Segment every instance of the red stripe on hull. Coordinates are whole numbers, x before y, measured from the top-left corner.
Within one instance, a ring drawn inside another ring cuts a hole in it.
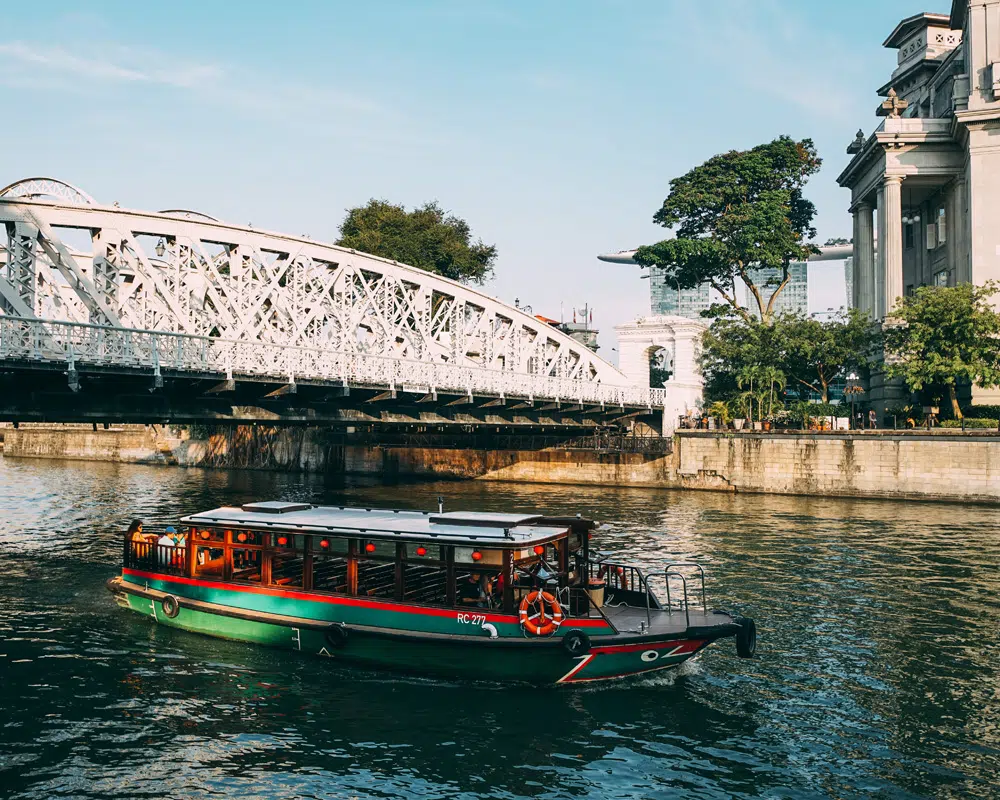
[[[411,613],[426,616],[453,618],[456,613],[456,609],[438,609],[399,603],[368,600],[353,597],[320,595],[301,591],[250,586],[176,576],[170,576],[131,569],[123,569],[123,576],[236,592],[281,597],[353,607]],[[491,613],[469,607],[468,611],[483,615],[488,622],[499,622],[506,623],[517,622],[517,616]],[[603,619],[583,619],[571,618],[572,627],[610,628]]]

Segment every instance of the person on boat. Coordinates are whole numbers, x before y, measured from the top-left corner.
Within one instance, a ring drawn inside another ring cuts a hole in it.
[[[478,573],[471,573],[466,580],[460,583],[458,587],[459,600],[462,605],[471,605],[479,607],[485,607],[487,598],[487,585],[483,576]]]
[[[183,556],[177,548],[183,547],[187,539],[172,526],[168,526],[165,530],[164,535],[160,537],[157,543],[160,547],[158,555],[158,561],[161,566],[176,566],[183,563]],[[168,550],[162,548],[173,548]]]
[[[137,543],[151,543],[155,542],[157,537],[153,534],[147,534],[143,532],[143,525],[142,521],[138,519],[134,519],[128,528],[128,532],[129,541]]]

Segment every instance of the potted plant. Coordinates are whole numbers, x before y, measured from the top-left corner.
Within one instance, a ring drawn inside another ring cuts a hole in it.
[[[725,401],[717,400],[710,405],[708,412],[717,422],[717,426],[721,429],[727,428],[731,420],[731,411],[728,404]]]

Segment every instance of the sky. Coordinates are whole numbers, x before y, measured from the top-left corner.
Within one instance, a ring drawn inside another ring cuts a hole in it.
[[[497,246],[500,255],[486,292],[548,316],[589,303],[601,333],[602,354],[614,358],[614,326],[648,312],[648,285],[637,268],[599,262],[596,254],[652,243],[669,235],[651,219],[669,191],[669,180],[721,151],[748,148],[783,134],[814,140],[825,163],[805,191],[817,207],[818,240],[851,235],[848,192],[835,184],[855,131],[875,129],[876,88],[889,79],[896,55],[880,45],[901,18],[924,11],[948,12],[948,0],[710,0],[377,0],[347,2],[179,0],[157,3],[47,0],[6,6],[0,34],[0,105],[3,109],[1,185],[35,175],[56,177],[81,187],[99,201],[140,209],[188,208],[232,222],[333,241],[346,209],[376,197],[411,207],[432,200],[469,221],[475,236]],[[843,303],[843,263],[812,267],[810,301],[815,310]]]

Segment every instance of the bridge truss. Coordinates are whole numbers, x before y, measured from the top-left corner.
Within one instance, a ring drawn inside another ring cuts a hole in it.
[[[275,379],[290,384],[305,380],[350,386],[383,386],[555,401],[663,408],[663,391],[632,385],[622,372],[573,339],[540,321],[462,284],[401,264],[310,239],[227,224],[193,211],[142,212],[100,205],[80,189],[50,178],[31,178],[0,189],[0,222],[7,232],[0,263],[0,359],[66,364],[70,376],[79,365],[147,369],[156,376],[163,370]]]

